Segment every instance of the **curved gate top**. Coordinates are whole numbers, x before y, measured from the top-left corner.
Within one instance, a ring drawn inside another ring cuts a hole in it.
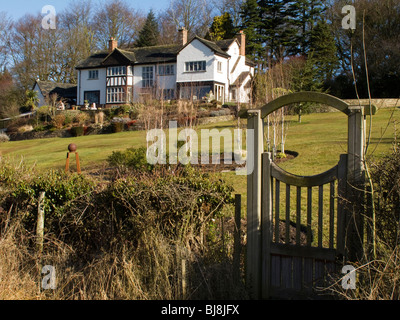
[[[330,106],[348,115],[350,113],[349,106],[346,102],[338,98],[328,94],[317,92],[298,92],[286,95],[285,95],[278,98],[265,105],[261,109],[261,118],[265,118],[269,114],[279,109],[280,108],[291,104],[303,102],[311,102],[318,103]]]
[[[321,282],[327,268],[331,271],[339,255],[350,261],[362,255],[363,243],[359,234],[362,222],[359,216],[355,216],[355,208],[347,208],[340,199],[346,198],[346,203],[361,203],[363,178],[365,111],[363,106],[351,106],[344,101],[328,94],[313,92],[299,92],[277,98],[259,109],[248,110],[248,129],[254,131],[254,144],[247,144],[247,152],[254,165],[247,177],[247,241],[246,282],[253,298],[287,297],[300,297],[310,293],[309,289]],[[282,107],[299,102],[313,102],[331,106],[347,115],[348,119],[348,147],[347,154],[341,156],[338,165],[324,173],[308,177],[297,176],[284,171],[274,164],[269,153],[264,153],[263,136],[264,125],[263,118]],[[311,234],[311,202],[314,186],[318,192],[317,227],[316,231],[318,239],[315,245],[310,242]],[[323,221],[329,220],[329,245],[325,248],[322,242],[322,227]],[[301,221],[307,215],[307,242],[299,244]],[[307,189],[307,212],[301,213],[301,188]],[[291,193],[295,199],[295,221],[290,221],[291,186],[297,190]],[[328,184],[328,210],[324,204],[324,184]],[[296,241],[289,242],[289,228],[295,229]],[[286,190],[283,204],[279,204],[281,190]],[[286,207],[285,220],[280,219],[280,210]],[[280,223],[285,229],[283,237],[279,236]],[[353,237],[356,229],[359,237]],[[280,188],[284,183],[287,188]]]

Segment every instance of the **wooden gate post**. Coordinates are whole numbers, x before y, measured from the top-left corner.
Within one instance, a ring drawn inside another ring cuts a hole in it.
[[[261,278],[262,288],[262,298],[267,300],[270,296],[270,282],[271,278],[270,274],[271,270],[271,259],[270,248],[273,236],[272,237],[273,232],[272,205],[272,182],[271,173],[272,153],[262,153],[262,190],[263,194],[261,207],[262,211],[261,222],[262,232],[262,242],[261,246],[262,252],[262,274]]]
[[[247,238],[246,283],[251,298],[256,299],[260,298],[261,294],[261,179],[262,175],[261,168],[261,156],[263,152],[263,121],[261,118],[261,110],[248,110],[248,132],[247,137],[249,137],[249,131],[253,130],[254,142],[247,140],[247,163],[248,167],[247,178]],[[249,161],[252,161],[253,165],[249,167]]]
[[[363,227],[363,217],[365,178],[364,169],[364,134],[365,120],[363,114],[363,107],[355,106],[357,107],[349,107],[348,124],[348,156],[347,185],[347,199],[349,204],[346,211],[346,239],[347,259],[354,262],[360,259],[363,254],[363,240],[364,236]]]

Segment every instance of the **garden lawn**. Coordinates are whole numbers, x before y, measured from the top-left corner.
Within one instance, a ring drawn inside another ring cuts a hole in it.
[[[300,175],[314,175],[325,171],[336,165],[341,153],[346,153],[347,147],[347,117],[339,112],[317,113],[302,116],[302,123],[297,123],[297,116],[287,116],[288,124],[285,149],[298,152],[298,157],[281,164],[282,168],[292,173]],[[65,165],[67,148],[70,143],[77,143],[82,170],[95,168],[103,166],[107,158],[112,152],[132,147],[146,146],[146,131],[132,131],[111,134],[93,135],[71,138],[55,138],[9,142],[0,144],[0,154],[16,161],[23,159],[27,165],[35,165],[40,169],[47,169],[51,168],[62,169]],[[387,108],[379,110],[373,118],[372,126],[371,143],[368,152],[368,157],[378,158],[387,152],[392,146],[395,135],[395,121],[400,128],[400,109]],[[246,180],[244,176],[237,176],[233,173],[224,173],[225,177],[232,182],[237,192],[244,193]],[[233,129],[237,126],[237,121],[210,124],[199,128],[216,129],[221,130],[226,128]],[[246,125],[246,120],[241,120],[243,129]],[[71,168],[75,163],[75,159],[71,160]],[[369,124],[368,120],[366,129],[368,134]],[[199,142],[201,136],[199,132]],[[221,140],[221,149],[223,145]]]

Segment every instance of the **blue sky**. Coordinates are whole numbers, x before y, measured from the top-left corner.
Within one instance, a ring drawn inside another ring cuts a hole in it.
[[[0,11],[6,11],[10,17],[16,20],[28,13],[34,14],[41,13],[42,9],[45,5],[50,5],[55,6],[56,12],[61,11],[70,4],[71,1],[67,0],[2,0],[1,2]],[[156,13],[167,8],[169,6],[170,0],[126,0],[132,7],[145,12],[146,14],[151,8]],[[99,0],[92,0],[95,8]]]

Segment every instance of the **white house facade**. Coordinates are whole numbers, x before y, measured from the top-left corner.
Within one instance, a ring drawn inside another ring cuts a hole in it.
[[[217,100],[223,103],[228,102],[250,103],[251,99],[251,83],[254,73],[254,64],[245,57],[245,37],[242,31],[235,39],[223,40],[215,42],[196,37],[187,42],[187,32],[180,29],[182,44],[139,48],[118,48],[117,42],[113,39],[110,40],[108,50],[96,53],[80,63],[76,68],[78,73],[77,98],[77,104],[81,105],[94,103],[108,107],[142,100],[148,97],[169,100],[174,99]]]

